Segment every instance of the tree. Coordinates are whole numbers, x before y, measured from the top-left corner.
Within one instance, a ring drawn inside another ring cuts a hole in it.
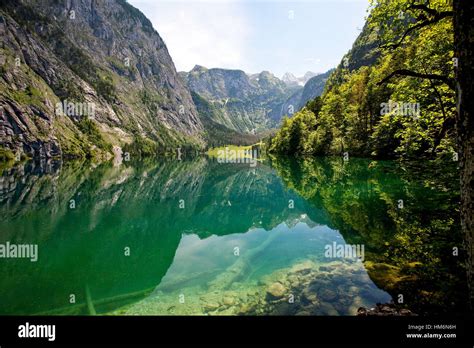
[[[381,48],[390,50],[394,50],[405,46],[410,40],[412,35],[416,35],[423,30],[431,29],[439,23],[443,21],[452,20],[454,13],[452,5],[449,1],[443,0],[419,1],[421,0],[375,0],[371,2],[374,8],[371,14],[370,22],[373,28],[377,26],[382,33],[383,41],[388,41],[388,43],[382,44]],[[438,134],[434,135],[434,140],[432,148],[433,154],[450,128],[453,129],[454,119],[446,111],[447,107],[437,85],[439,82],[443,83],[453,91],[455,90],[455,83],[452,69],[439,69],[438,64],[433,64],[428,70],[424,65],[421,72],[419,65],[417,70],[402,68],[395,69],[381,80],[377,85],[383,85],[398,76],[406,76],[421,79],[426,79],[430,81],[431,88],[434,92],[443,115],[443,123]],[[389,14],[390,19],[386,20]]]
[[[446,75],[432,74],[413,71],[406,69],[395,70],[379,82],[382,84],[397,76],[410,76],[425,79],[441,81],[457,92],[457,115],[456,122],[459,160],[460,165],[461,203],[461,223],[465,240],[465,248],[468,254],[467,258],[468,280],[471,308],[474,308],[474,281],[473,220],[472,213],[474,209],[473,199],[474,195],[474,184],[473,180],[474,164],[474,147],[472,110],[474,110],[474,99],[472,81],[474,77],[472,64],[474,56],[473,30],[474,14],[474,5],[471,1],[461,0],[448,1],[444,0],[433,0],[421,3],[414,0],[373,0],[372,5],[376,6],[372,13],[376,19],[384,13],[384,7],[391,3],[393,16],[393,9],[398,10],[400,15],[395,22],[399,22],[405,20],[403,13],[410,13],[414,16],[409,20],[411,24],[406,30],[400,31],[403,26],[395,24],[391,33],[392,37],[398,32],[398,38],[396,42],[384,45],[385,48],[396,49],[409,39],[410,34],[423,28],[446,19],[453,19],[455,52],[453,61],[456,72],[455,80]],[[374,23],[381,23],[375,19]],[[448,126],[443,125],[443,130]]]
[[[474,126],[472,113],[474,109],[474,92],[472,83],[474,76],[472,63],[474,60],[474,44],[473,40],[474,4],[472,1],[460,0],[454,0],[455,58],[457,59],[456,82],[456,87],[458,95],[458,105],[457,126],[459,149],[461,192],[461,223],[466,244],[466,249],[468,253],[467,263],[468,275],[468,282],[470,289],[470,296],[471,308],[474,308],[474,277],[473,273],[474,263],[473,240],[473,212],[474,182],[473,178],[474,164],[474,143],[473,130]]]
[[[372,27],[376,27],[381,33],[383,41],[389,41],[379,47],[389,49],[397,49],[410,40],[410,35],[415,32],[444,20],[450,20],[453,16],[452,6],[449,1],[443,0],[420,1],[414,0],[373,0],[371,5],[375,7],[371,13],[370,23]],[[381,84],[385,83],[396,76],[408,76],[441,81],[454,90],[454,82],[449,76],[433,73],[427,73],[405,69],[396,69],[379,83]]]

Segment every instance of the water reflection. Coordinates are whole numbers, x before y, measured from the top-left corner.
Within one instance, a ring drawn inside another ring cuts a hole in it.
[[[353,161],[351,165],[331,160],[315,162],[280,160],[253,168],[243,164],[220,164],[204,157],[190,161],[145,162],[115,166],[106,163],[98,166],[85,162],[29,164],[3,172],[0,183],[0,242],[39,244],[39,259],[37,263],[21,259],[0,259],[0,313],[5,314],[91,314],[98,313],[127,314],[296,314],[335,315],[354,314],[358,307],[388,301],[400,291],[416,294],[416,298],[407,299],[408,304],[420,311],[439,311],[441,307],[436,301],[453,301],[453,309],[463,305],[459,292],[460,272],[449,258],[425,254],[425,248],[439,253],[447,244],[440,233],[451,233],[456,227],[454,222],[442,225],[431,219],[423,220],[424,215],[446,220],[449,201],[440,207],[440,189],[425,189],[380,165],[371,167],[367,161]],[[365,263],[349,259],[328,259],[324,257],[324,246],[333,242],[366,245]],[[428,282],[428,277],[449,280],[442,289]],[[394,208],[399,199],[405,200],[407,208],[401,213]]]

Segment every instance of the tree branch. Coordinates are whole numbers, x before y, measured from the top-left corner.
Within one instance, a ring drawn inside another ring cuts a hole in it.
[[[412,5],[408,8],[413,7],[418,8],[419,6],[427,8],[424,10],[430,13],[434,13],[430,19],[426,19],[408,28],[402,35],[398,42],[390,44],[385,45],[381,45],[380,48],[395,49],[402,45],[407,36],[413,31],[427,26],[438,22],[445,18],[453,17],[454,13],[453,11],[448,11],[438,12],[434,10],[430,9],[423,5]]]
[[[434,74],[425,74],[412,71],[405,69],[400,69],[394,71],[389,75],[376,84],[379,86],[386,83],[391,79],[396,76],[407,76],[419,78],[423,79],[436,80],[440,81],[444,83],[449,86],[453,90],[455,90],[455,84],[453,80],[448,77],[442,75]]]
[[[412,4],[407,8],[408,10],[412,9],[416,10],[420,10],[424,11],[432,16],[436,16],[438,13],[438,11],[434,10],[423,4]]]
[[[430,23],[431,25],[430,20],[425,20],[425,21],[415,24],[417,25],[412,26],[405,31],[399,41],[395,43],[383,45],[380,46],[381,48],[394,49],[399,47],[403,43],[405,39],[411,32],[415,30],[429,25]]]

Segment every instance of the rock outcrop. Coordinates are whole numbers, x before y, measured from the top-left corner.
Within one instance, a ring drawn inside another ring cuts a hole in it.
[[[106,0],[52,1],[21,0],[12,2],[2,2],[0,9],[0,34],[2,38],[0,49],[0,112],[0,146],[15,153],[24,153],[32,157],[75,156],[111,153],[112,146],[122,146],[139,138],[146,138],[163,147],[173,145],[191,143],[198,146],[203,143],[201,136],[203,128],[189,91],[178,75],[164,42],[147,18],[138,10],[122,0]],[[72,112],[57,106],[73,104]]]
[[[180,72],[181,76],[191,90],[212,105],[216,111],[213,121],[237,132],[254,134],[277,127],[282,116],[282,106],[285,102],[300,86],[293,87],[289,86],[269,72],[265,71],[258,74],[249,75],[240,70],[218,69],[210,69],[200,66],[196,66],[189,72]]]

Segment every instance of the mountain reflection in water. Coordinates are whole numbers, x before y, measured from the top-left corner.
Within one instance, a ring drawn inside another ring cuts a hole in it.
[[[465,305],[463,272],[449,251],[461,240],[456,212],[456,190],[447,190],[438,177],[427,186],[419,181],[409,181],[393,163],[352,159],[348,162],[332,158],[304,160],[275,159],[253,167],[243,164],[223,164],[202,156],[193,160],[92,165],[86,162],[51,162],[38,165],[30,163],[4,171],[0,179],[0,242],[38,244],[38,262],[21,259],[0,259],[0,314],[227,314],[354,315],[359,307],[370,307],[404,294],[405,305],[416,313],[456,312]],[[325,257],[325,247],[334,243],[364,245],[364,259]],[[403,209],[398,208],[400,199],[405,203]]]

